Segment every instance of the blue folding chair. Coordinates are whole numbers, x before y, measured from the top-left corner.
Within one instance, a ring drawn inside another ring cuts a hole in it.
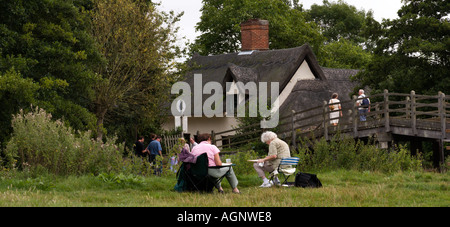
[[[271,174],[271,181],[277,175],[282,175],[284,180],[283,183],[280,184],[283,185],[287,184],[287,181],[291,175],[295,174],[296,170],[297,170],[297,166],[299,162],[299,158],[297,157],[291,157],[287,158],[282,158],[279,165],[276,170],[274,170]],[[284,168],[281,166],[291,166],[289,167],[284,167]]]

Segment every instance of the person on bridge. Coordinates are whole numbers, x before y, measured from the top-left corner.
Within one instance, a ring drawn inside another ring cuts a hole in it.
[[[357,99],[357,105],[359,106],[358,110],[360,118],[360,121],[366,121],[366,118],[367,112],[370,112],[369,103],[370,105],[370,99],[365,97],[364,91],[365,90],[361,89],[359,91],[358,101]]]
[[[331,98],[329,101],[329,107],[331,112],[330,113],[330,122],[332,125],[337,126],[337,125],[339,121],[339,117],[341,117],[343,116],[341,108],[340,101],[338,98],[338,94],[337,93],[333,93]]]

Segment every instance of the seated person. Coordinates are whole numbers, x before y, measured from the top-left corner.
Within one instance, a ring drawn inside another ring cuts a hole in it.
[[[269,149],[268,156],[262,159],[260,159],[253,165],[259,177],[263,179],[263,184],[259,187],[271,187],[272,185],[266,177],[264,172],[268,172],[270,173],[277,169],[280,163],[282,158],[291,157],[290,152],[289,145],[285,142],[278,138],[274,132],[268,131],[261,134],[261,141],[269,145]],[[274,177],[274,183],[279,184],[278,178]]]
[[[221,166],[222,164],[219,154],[220,150],[216,146],[211,144],[211,138],[210,134],[201,134],[198,138],[200,143],[192,148],[191,153],[197,156],[207,152],[208,160],[208,167],[217,166]],[[211,177],[219,178],[225,174],[230,170],[226,177],[228,181],[233,189],[233,193],[240,193],[237,187],[238,181],[232,167],[224,167],[222,168],[209,168],[208,173]],[[222,194],[223,191],[220,182],[217,182],[216,187]]]

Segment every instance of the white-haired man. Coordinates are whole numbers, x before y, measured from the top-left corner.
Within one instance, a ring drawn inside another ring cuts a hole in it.
[[[266,178],[265,173],[266,172],[272,173],[278,166],[282,158],[291,157],[290,152],[289,145],[285,142],[278,138],[274,132],[268,131],[261,134],[261,141],[269,145],[269,149],[268,156],[262,159],[260,159],[253,165],[259,177],[261,177],[264,183],[259,187],[271,187],[272,183]],[[278,184],[279,182],[278,178],[275,177],[273,183]]]
[[[370,112],[369,103],[370,105],[370,99],[365,97],[364,90],[360,88],[357,103],[359,107],[358,110],[360,118],[360,121],[366,121],[366,116],[367,112]]]

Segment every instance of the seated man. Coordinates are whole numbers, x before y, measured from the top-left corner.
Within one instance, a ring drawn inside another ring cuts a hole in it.
[[[216,146],[211,144],[211,138],[210,134],[201,134],[198,138],[200,143],[192,148],[191,153],[197,156],[202,155],[200,154],[206,153],[208,157],[208,167],[218,166],[222,166],[222,162],[221,162],[219,154],[220,150]],[[237,187],[238,181],[235,175],[232,167],[225,167],[221,168],[208,168],[208,174],[213,177],[217,178],[221,177],[228,172],[229,173],[225,176],[233,189],[233,193],[240,193]],[[220,182],[217,182],[216,187],[222,194],[223,191]]]
[[[277,169],[279,165],[282,158],[291,157],[290,152],[289,145],[285,142],[279,139],[275,133],[270,131],[266,131],[261,136],[261,141],[269,145],[269,149],[268,156],[262,159],[260,159],[254,164],[254,168],[258,174],[259,177],[263,179],[263,184],[259,187],[271,187],[272,185],[266,177],[264,172],[268,172],[270,173]],[[278,178],[274,178],[274,183],[278,184],[279,182]],[[261,167],[260,163],[264,163]],[[283,167],[287,169],[287,166]]]

